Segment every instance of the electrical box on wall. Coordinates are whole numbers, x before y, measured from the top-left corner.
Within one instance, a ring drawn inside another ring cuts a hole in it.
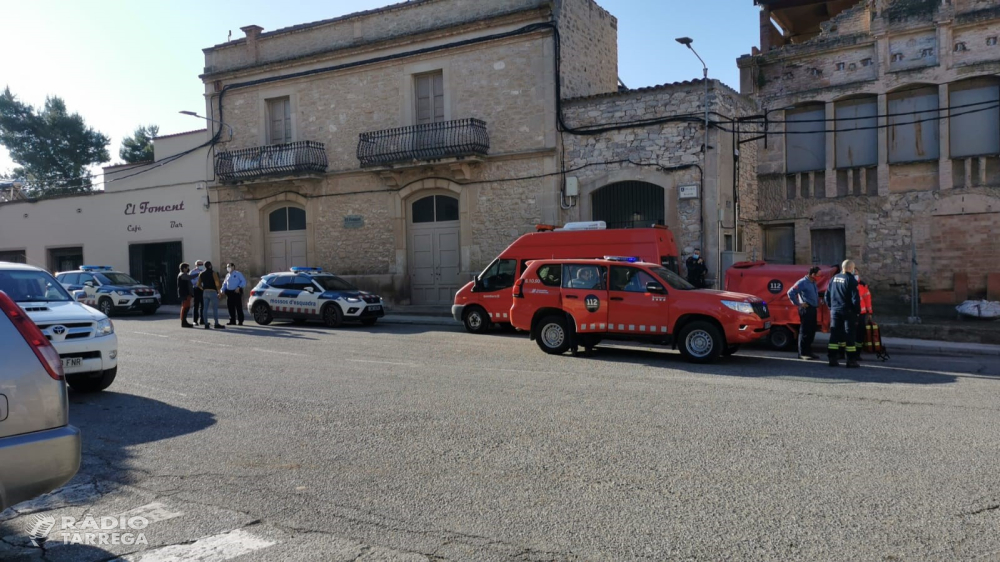
[[[698,197],[698,185],[694,184],[695,185],[682,185],[678,187],[678,195],[680,199],[692,199]]]
[[[567,176],[565,179],[565,197],[575,197],[579,196],[579,181],[577,177]]]

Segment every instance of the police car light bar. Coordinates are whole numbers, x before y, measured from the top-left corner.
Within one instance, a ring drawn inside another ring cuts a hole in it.
[[[322,273],[323,269],[319,267],[291,267],[289,271],[296,273]]]
[[[604,256],[604,259],[608,261],[635,263],[641,260],[637,257],[613,256]]]
[[[87,265],[83,265],[79,267],[81,271],[111,271],[114,269],[110,266],[101,266]]]

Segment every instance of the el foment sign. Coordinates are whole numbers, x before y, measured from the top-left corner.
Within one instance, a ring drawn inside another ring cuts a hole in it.
[[[184,201],[171,205],[154,205],[147,201],[143,201],[137,205],[132,203],[126,204],[124,215],[148,214],[164,213],[184,210]]]

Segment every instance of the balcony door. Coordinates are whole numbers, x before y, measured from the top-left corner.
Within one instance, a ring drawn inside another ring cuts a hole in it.
[[[285,271],[294,266],[310,266],[307,262],[307,245],[306,214],[304,210],[296,207],[283,207],[272,211],[268,215],[266,242],[266,261],[269,272]]]
[[[457,198],[447,195],[429,195],[411,203],[408,240],[411,293],[411,303],[424,305],[451,304],[454,296],[460,285],[459,207]]]

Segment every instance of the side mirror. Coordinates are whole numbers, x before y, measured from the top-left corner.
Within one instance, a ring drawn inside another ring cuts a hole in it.
[[[93,288],[94,286],[94,282],[92,281],[86,281],[85,283],[84,281],[84,286]]]
[[[659,294],[666,294],[665,288],[658,282],[651,281],[646,284],[646,292],[650,293]]]
[[[87,296],[85,292],[83,291],[73,291],[72,296],[77,300],[85,300]]]
[[[314,293],[314,288],[310,286],[308,286],[304,288],[305,291],[310,293]]]

